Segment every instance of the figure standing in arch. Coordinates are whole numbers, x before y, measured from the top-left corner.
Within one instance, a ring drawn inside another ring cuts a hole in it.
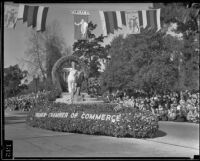
[[[76,78],[78,74],[78,70],[75,69],[75,62],[73,62],[71,63],[72,67],[70,68],[63,68],[64,71],[68,71],[69,73],[67,81],[68,81],[68,90],[71,95],[71,99],[73,102],[73,98],[76,91]]]

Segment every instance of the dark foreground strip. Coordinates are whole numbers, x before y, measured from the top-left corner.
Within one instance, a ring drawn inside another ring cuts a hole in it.
[[[83,160],[87,160],[85,161],[92,160],[103,160],[101,159],[106,160],[190,160],[194,158],[184,157],[67,157],[69,158],[65,157],[40,157],[42,158],[36,157],[29,157],[31,158],[25,157],[16,157],[13,159],[18,160],[16,159],[25,160],[31,159],[32,161],[33,159],[36,160],[56,160],[54,159],[61,160],[79,160],[77,159]]]

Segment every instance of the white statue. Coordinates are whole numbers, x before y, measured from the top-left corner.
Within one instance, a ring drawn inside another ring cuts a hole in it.
[[[74,94],[74,93],[76,90],[76,77],[78,73],[78,70],[75,69],[75,62],[72,62],[72,68],[63,68],[63,70],[68,71],[69,71],[68,80],[67,78],[68,84],[68,89],[70,94]]]
[[[82,38],[84,38],[88,27],[88,23],[86,21],[85,22],[83,18],[80,22],[81,23],[76,23],[75,21],[75,25],[81,25],[81,28]]]

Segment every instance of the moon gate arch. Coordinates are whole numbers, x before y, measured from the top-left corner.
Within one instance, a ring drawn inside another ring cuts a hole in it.
[[[57,60],[54,65],[52,69],[52,81],[53,83],[56,87],[58,89],[61,91],[64,91],[64,88],[61,83],[63,80],[62,75],[63,73],[62,68],[66,66],[68,66],[68,68],[71,64],[71,62],[76,62],[74,63],[78,66],[79,70],[83,72],[84,73],[84,77],[86,78],[88,77],[88,73],[87,66],[80,58],[76,56],[71,55],[69,56],[64,56]]]

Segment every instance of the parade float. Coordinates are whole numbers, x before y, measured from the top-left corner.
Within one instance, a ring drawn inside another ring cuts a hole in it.
[[[57,90],[61,92],[60,98],[53,101],[39,102],[31,109],[27,117],[27,124],[31,126],[55,131],[78,133],[88,134],[95,135],[103,135],[119,137],[132,137],[136,138],[155,137],[158,131],[158,121],[157,116],[153,115],[151,111],[141,110],[112,103],[106,103],[102,100],[92,97],[87,93],[83,93],[81,88],[82,86],[83,80],[87,80],[87,68],[85,64],[78,57],[72,56],[66,56],[59,59],[55,64],[52,70],[52,79],[55,86]],[[64,89],[60,83],[62,79],[67,80],[67,84],[68,92],[63,92]],[[59,75],[63,71],[69,71],[64,78]]]

